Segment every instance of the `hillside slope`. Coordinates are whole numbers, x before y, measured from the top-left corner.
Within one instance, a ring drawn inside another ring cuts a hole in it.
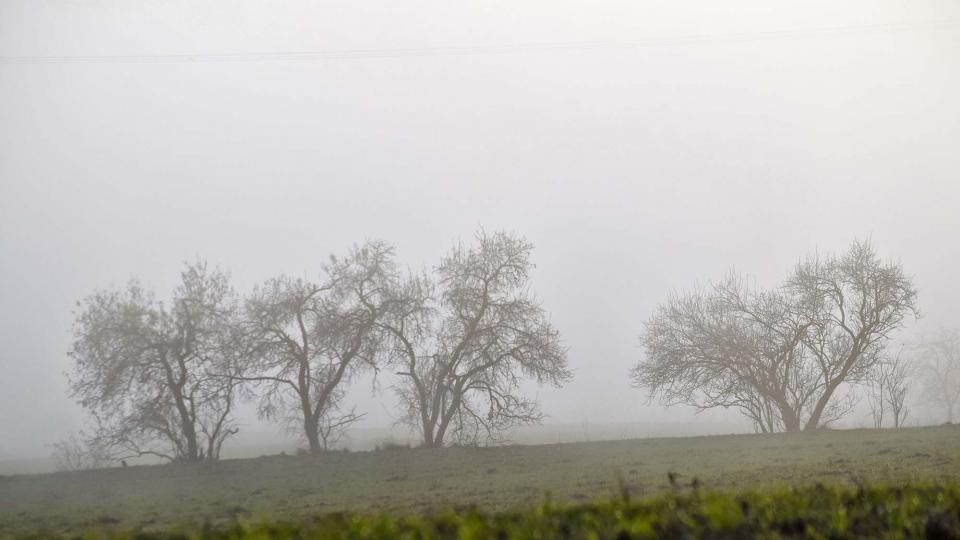
[[[333,453],[318,457],[277,456],[225,461],[210,465],[177,465],[133,467],[82,472],[0,477],[0,535],[44,528],[63,533],[101,524],[153,529],[187,522],[224,521],[238,516],[292,519],[334,510],[410,512],[470,504],[489,509],[503,509],[540,503],[548,492],[556,501],[580,501],[608,497],[618,492],[620,479],[633,494],[644,495],[671,490],[666,473],[678,473],[678,483],[686,484],[696,477],[704,488],[734,489],[831,483],[931,481],[960,480],[960,426],[942,426],[893,430],[824,431],[808,434],[738,435],[483,448],[403,449],[350,453]]]

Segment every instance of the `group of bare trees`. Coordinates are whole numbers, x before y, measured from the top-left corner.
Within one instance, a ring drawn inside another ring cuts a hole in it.
[[[960,411],[960,331],[943,329],[936,335],[921,341],[917,348],[918,355],[922,362],[918,367],[923,385],[924,399],[931,405],[941,410],[947,422],[955,422]]]
[[[867,400],[875,428],[890,426],[896,428],[904,426],[910,412],[908,400],[912,392],[919,395],[915,402],[924,404],[931,408],[938,420],[953,424],[960,401],[960,333],[956,330],[942,329],[935,334],[926,336],[914,342],[904,345],[897,354],[879,363],[865,386]]]
[[[646,325],[642,338],[647,357],[633,369],[632,380],[669,404],[681,403],[700,408],[735,407],[752,420],[760,432],[812,430],[832,423],[850,411],[856,402],[853,387],[875,379],[877,371],[901,369],[891,362],[886,347],[907,318],[917,314],[915,288],[899,264],[883,263],[869,244],[857,241],[841,256],[812,256],[801,262],[780,287],[760,291],[741,276],[732,275],[712,287],[673,297],[660,306]],[[885,383],[884,404],[892,393],[901,392]],[[898,421],[902,420],[902,408],[896,408]]]
[[[78,304],[69,383],[72,395],[92,414],[94,428],[84,437],[85,456],[77,438],[62,441],[56,449],[66,462],[85,463],[151,454],[173,461],[218,460],[224,442],[238,431],[233,412],[240,399],[256,399],[261,418],[282,422],[304,439],[313,454],[329,449],[361,415],[344,403],[347,386],[363,373],[393,370],[401,420],[420,435],[425,446],[500,440],[507,428],[542,420],[538,405],[520,390],[524,379],[559,387],[571,378],[565,347],[539,301],[529,291],[532,244],[506,233],[479,233],[472,246],[455,246],[431,272],[400,272],[391,245],[373,240],[340,257],[331,256],[316,281],[282,276],[264,281],[242,300],[224,272],[199,263],[187,266],[169,304],[159,301],[135,280],[122,290],[96,292]],[[666,403],[739,409],[761,431],[807,431],[829,425],[852,410],[864,388],[876,427],[903,425],[907,417],[906,397],[915,380],[923,383],[924,397],[952,422],[960,404],[960,333],[947,331],[893,355],[887,350],[896,331],[917,312],[915,288],[899,264],[882,262],[870,244],[857,241],[841,256],[812,256],[801,262],[780,286],[764,291],[736,273],[709,287],[674,296],[657,308],[641,335],[646,357],[632,370],[632,381]]]
[[[731,274],[715,285],[669,298],[646,323],[641,339],[647,355],[632,370],[632,381],[666,404],[686,404],[698,409],[733,408],[740,410],[762,432],[815,430],[829,425],[851,411],[865,394],[875,427],[902,427],[909,416],[908,395],[919,386],[924,401],[943,412],[946,422],[953,422],[960,406],[960,332],[947,330],[900,347],[895,354],[888,349],[895,334],[909,318],[917,316],[916,289],[899,264],[882,262],[869,242],[855,242],[840,256],[811,256],[797,265],[791,275],[778,287],[762,291],[741,275]]]
[[[571,377],[560,335],[551,325],[541,304],[528,291],[532,245],[509,234],[480,232],[474,246],[456,246],[431,274],[404,275],[395,265],[393,248],[384,242],[367,242],[342,257],[331,257],[316,281],[280,276],[258,285],[244,300],[235,292],[226,273],[201,263],[188,265],[169,305],[159,301],[134,280],[123,290],[97,292],[79,303],[71,352],[73,367],[68,376],[71,393],[92,416],[94,428],[84,439],[90,454],[113,459],[151,455],[174,461],[218,460],[224,441],[238,432],[233,413],[240,398],[256,399],[261,417],[285,423],[302,436],[315,454],[331,447],[349,425],[363,416],[343,403],[347,386],[361,373],[395,367],[403,421],[422,435],[425,446],[440,446],[452,440],[461,443],[498,439],[508,427],[541,420],[537,405],[519,390],[524,377],[559,386]],[[62,441],[64,456],[75,455],[77,440]]]
[[[878,363],[866,385],[867,399],[875,428],[881,428],[888,424],[895,428],[902,427],[907,419],[909,412],[907,405],[908,394],[916,368],[914,364],[908,361],[901,351],[892,358]]]

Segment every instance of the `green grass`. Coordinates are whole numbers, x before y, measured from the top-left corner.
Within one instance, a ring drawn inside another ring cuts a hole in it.
[[[93,528],[85,532],[85,538],[156,538],[263,539],[268,538],[343,539],[436,538],[440,539],[509,538],[933,538],[960,538],[960,483],[945,485],[917,485],[893,488],[881,487],[838,488],[820,485],[798,489],[755,491],[737,494],[690,490],[632,502],[626,492],[618,499],[597,504],[557,505],[548,502],[526,511],[485,512],[477,509],[453,510],[425,516],[417,515],[402,516],[332,513],[301,521],[237,521],[231,524],[147,533],[137,530],[114,531]],[[55,533],[40,532],[38,536],[57,537]]]
[[[263,532],[269,527],[305,527],[322,535],[356,520],[356,527],[434,527],[436,520],[455,522],[458,534],[479,523],[516,522],[518,527],[548,527],[547,517],[572,512],[566,519],[570,528],[594,519],[602,536],[622,525],[614,509],[653,515],[629,526],[643,528],[642,522],[666,527],[687,515],[704,515],[724,531],[742,526],[776,528],[781,521],[798,518],[817,524],[837,509],[842,497],[855,497],[858,485],[879,486],[866,491],[892,495],[909,492],[921,502],[912,509],[912,497],[903,498],[887,511],[908,512],[913,533],[941,511],[956,518],[956,482],[960,482],[960,426],[894,430],[825,431],[807,434],[745,435],[486,448],[400,449],[378,452],[334,453],[318,457],[275,457],[226,461],[211,465],[169,465],[0,478],[0,537],[40,532],[70,535],[89,530],[162,532],[179,529],[194,530],[208,522],[217,531],[244,522],[246,532]],[[763,513],[735,517],[742,500]],[[683,494],[667,480],[667,472],[677,473]],[[646,501],[639,505],[624,505],[622,494]],[[449,508],[475,508],[472,512],[448,514]],[[594,506],[589,503],[613,498],[617,501]],[[721,527],[727,517],[741,524]],[[540,507],[549,492],[551,506]],[[673,500],[676,512],[665,512]],[[812,515],[795,514],[806,507]],[[896,486],[914,486],[901,493]],[[689,488],[695,477],[698,489]],[[817,484],[836,486],[822,490]]]

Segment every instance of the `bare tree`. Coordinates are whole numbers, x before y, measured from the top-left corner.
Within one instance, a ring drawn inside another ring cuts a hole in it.
[[[882,263],[870,243],[857,241],[840,257],[812,257],[801,263],[787,284],[787,289],[798,298],[809,321],[813,323],[803,340],[805,348],[813,357],[819,370],[818,395],[805,429],[814,429],[825,412],[835,407],[834,396],[843,385],[867,380],[872,369],[880,361],[894,332],[900,329],[908,316],[917,317],[916,290],[898,263]]]
[[[440,447],[451,437],[459,444],[473,444],[483,437],[499,441],[504,430],[512,426],[540,421],[542,416],[535,401],[523,396],[520,390],[522,378],[530,377],[540,384],[560,385],[572,377],[566,362],[566,351],[555,328],[551,325],[541,304],[527,290],[532,244],[503,233],[488,234],[480,232],[473,247],[456,246],[439,264],[436,284],[427,276],[414,276],[398,288],[390,316],[381,326],[394,338],[393,359],[401,379],[395,388],[406,414],[401,420],[421,432],[425,446]]]
[[[812,430],[831,423],[853,409],[854,395],[840,392],[865,379],[879,360],[891,333],[900,327],[905,316],[915,312],[915,291],[899,265],[881,263],[868,243],[855,242],[843,257],[810,258],[799,265],[786,284],[773,291],[757,291],[744,278],[733,275],[708,289],[674,297],[657,309],[640,338],[647,355],[632,371],[633,384],[646,388],[666,404],[688,404],[701,410],[718,407],[736,408],[753,421],[759,432]]]
[[[354,249],[343,260],[332,256],[322,281],[316,283],[284,276],[270,280],[255,289],[245,306],[245,342],[251,359],[240,378],[263,389],[259,408],[260,416],[296,424],[308,443],[312,454],[324,451],[324,440],[359,417],[353,413],[338,414],[344,384],[364,369],[377,369],[377,352],[382,340],[378,323],[384,317],[392,284],[396,281],[396,270],[392,261],[393,249],[383,242],[369,242]]]
[[[870,409],[874,429],[879,429],[883,427],[885,414],[887,409],[887,388],[883,380],[883,374],[877,373],[873,384],[868,385],[867,392],[867,402]]]
[[[89,439],[82,434],[73,433],[51,444],[52,456],[57,464],[57,469],[61,471],[74,471],[101,468],[107,466],[111,461],[108,453],[92,444]]]
[[[910,413],[906,403],[906,399],[908,394],[913,373],[913,366],[904,361],[902,356],[898,355],[891,362],[885,363],[883,368],[886,372],[885,382],[888,388],[887,395],[887,401],[893,416],[894,428],[903,427]]]
[[[71,393],[96,419],[97,427],[89,443],[110,453],[113,459],[135,456],[152,455],[173,461],[197,461],[217,459],[224,441],[238,431],[230,417],[237,387],[233,377],[237,362],[233,333],[237,301],[227,275],[201,262],[186,266],[169,308],[158,302],[134,280],[122,291],[99,291],[81,302],[74,329],[74,343],[69,354],[75,363],[69,377]]]
[[[893,421],[893,428],[903,427],[909,413],[906,400],[914,370],[913,366],[904,359],[902,352],[893,358],[879,362],[874,368],[869,381],[868,401],[874,422],[874,428],[882,428],[888,412]]]
[[[942,409],[945,414],[947,422],[954,423],[960,400],[960,331],[943,329],[936,336],[922,340],[918,348],[918,353],[920,357],[925,400],[930,404]]]

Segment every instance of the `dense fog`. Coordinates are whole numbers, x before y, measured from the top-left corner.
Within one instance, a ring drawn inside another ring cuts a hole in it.
[[[560,388],[524,386],[548,417],[542,426],[521,430],[516,439],[531,442],[753,431],[735,411],[664,407],[630,384],[630,370],[643,355],[638,336],[654,309],[676,292],[717,281],[733,268],[774,287],[808,254],[841,252],[856,239],[869,239],[884,259],[899,262],[917,287],[921,319],[908,322],[895,341],[908,344],[943,327],[959,327],[960,203],[960,6],[954,2],[592,2],[352,3],[52,1],[6,0],[0,6],[0,461],[47,457],[52,443],[81,427],[85,413],[67,395],[66,371],[76,302],[99,289],[123,286],[132,276],[164,298],[174,289],[183,264],[201,258],[229,272],[240,294],[278,274],[315,279],[329,258],[371,238],[391,243],[402,268],[430,270],[456,242],[471,243],[477,231],[509,231],[533,243],[531,287],[563,339],[574,378]],[[345,400],[365,414],[350,440],[357,449],[406,432],[396,427],[395,375],[384,369],[374,384],[369,374],[353,383]],[[279,426],[258,420],[252,403],[241,406],[240,434],[225,455],[296,449],[297,438],[278,439]],[[913,395],[911,423],[942,422]],[[862,409],[838,424],[847,427],[871,425]]]

